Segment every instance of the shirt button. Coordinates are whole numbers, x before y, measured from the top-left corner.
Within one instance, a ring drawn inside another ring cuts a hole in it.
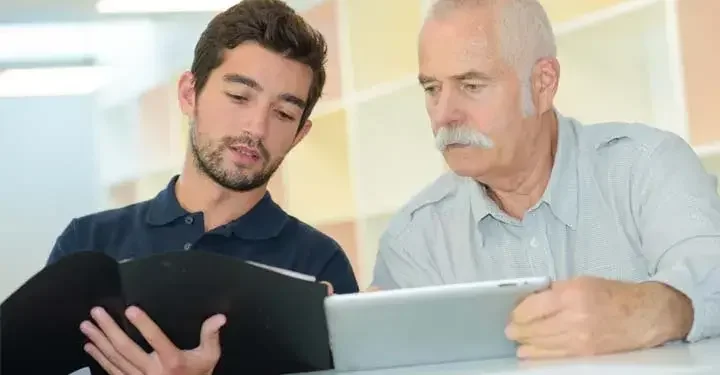
[[[186,216],[185,219],[185,223],[188,224],[192,224],[194,220],[192,216]]]
[[[538,242],[536,238],[534,237],[533,237],[530,242],[530,246],[534,248],[538,247]]]
[[[192,246],[192,243],[188,243],[190,242],[184,244],[184,250],[190,250]]]

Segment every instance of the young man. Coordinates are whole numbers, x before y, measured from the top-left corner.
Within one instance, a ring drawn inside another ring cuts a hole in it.
[[[59,238],[50,256],[49,263],[73,252],[100,250],[120,260],[169,251],[209,251],[309,274],[330,284],[335,293],[357,293],[358,285],[347,257],[335,241],[283,211],[270,197],[265,186],[288,152],[306,136],[312,125],[308,118],[321,95],[325,80],[326,45],[322,36],[281,0],[245,0],[215,17],[209,24],[197,43],[191,71],[181,77],[178,88],[180,108],[191,119],[189,148],[181,175],[174,178],[154,199],[119,209],[99,213],[73,220]],[[156,350],[153,355],[146,354],[125,335],[102,309],[92,309],[93,322],[83,322],[81,329],[92,341],[85,348],[110,374],[206,374],[211,372],[219,356],[218,331],[226,319],[221,316],[212,317],[203,325],[201,345],[195,351],[179,351],[147,316],[137,308],[129,308],[127,314]]]
[[[646,348],[677,340],[693,341],[720,335],[720,202],[713,177],[708,176],[692,149],[679,136],[643,125],[613,124],[585,126],[556,112],[553,103],[561,73],[551,24],[537,0],[438,0],[422,29],[419,47],[419,80],[426,93],[426,105],[438,146],[453,172],[441,177],[408,203],[392,221],[381,240],[372,289],[388,289],[461,282],[547,275],[556,280],[549,290],[533,295],[522,302],[508,319],[507,336],[519,343],[519,357],[553,357],[600,354]]]

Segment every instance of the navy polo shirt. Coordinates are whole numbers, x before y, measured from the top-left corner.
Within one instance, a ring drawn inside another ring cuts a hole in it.
[[[112,210],[105,211],[73,219],[57,240],[48,260],[49,265],[65,255],[80,251],[102,251],[119,261],[170,251],[207,251],[236,257],[315,276],[318,281],[326,281],[332,284],[336,293],[358,293],[358,285],[348,258],[335,240],[288,214],[274,202],[268,192],[249,212],[232,222],[208,232],[204,229],[203,212],[189,213],[181,207],[175,195],[176,175],[162,192],[151,200]]]

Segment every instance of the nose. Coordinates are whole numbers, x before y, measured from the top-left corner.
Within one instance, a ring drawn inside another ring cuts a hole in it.
[[[450,124],[457,124],[461,123],[465,120],[463,112],[459,104],[460,99],[454,91],[447,89],[449,90],[444,90],[439,93],[434,104],[433,113],[432,112],[433,122],[439,126],[446,126]]]
[[[269,124],[269,118],[271,110],[270,111],[269,105],[265,105],[261,103],[258,103],[253,106],[247,111],[245,120],[246,122],[244,130],[251,134],[255,137],[260,139],[264,138],[267,132]]]

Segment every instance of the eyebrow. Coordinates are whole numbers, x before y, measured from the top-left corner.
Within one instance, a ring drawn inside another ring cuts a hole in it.
[[[238,74],[226,74],[223,78],[224,81],[228,83],[237,83],[245,85],[255,90],[259,91],[263,91],[263,87],[255,80],[249,77]]]
[[[437,81],[437,79],[433,77],[421,74],[418,76],[418,80],[421,85],[424,85],[434,81]]]
[[[472,70],[459,74],[451,76],[452,79],[457,81],[470,80],[479,80],[488,81],[493,80],[491,76],[485,73],[473,70]],[[422,85],[437,81],[437,78],[420,74],[418,77],[418,82]]]
[[[306,110],[305,109],[307,105],[306,101],[305,101],[298,97],[294,95],[287,93],[280,95],[280,98],[285,101],[298,107],[302,110]]]
[[[488,81],[492,80],[492,77],[486,73],[480,72],[475,70],[471,70],[464,73],[452,76],[452,78],[459,81],[466,80],[479,80]]]
[[[242,75],[233,73],[224,75],[223,80],[226,82],[236,84],[241,84],[259,92],[262,92],[264,89],[257,81],[249,77]],[[305,109],[307,105],[306,101],[300,98],[295,95],[288,93],[284,93],[279,95],[280,99],[296,106],[303,110]]]

